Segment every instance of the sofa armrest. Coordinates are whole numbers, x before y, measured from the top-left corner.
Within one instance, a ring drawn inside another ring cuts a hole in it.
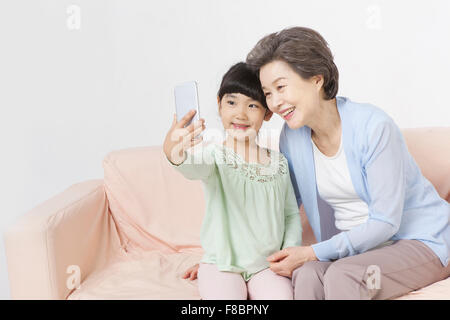
[[[110,213],[107,198],[104,188],[103,179],[86,181],[72,185],[61,193],[42,203],[21,217],[4,232],[4,239],[11,293],[12,299],[65,299],[76,288],[74,284],[82,283],[86,277],[105,266],[117,251],[121,251],[121,242],[113,219]]]

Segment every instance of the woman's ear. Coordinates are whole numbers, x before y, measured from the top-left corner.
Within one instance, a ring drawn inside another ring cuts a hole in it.
[[[317,87],[317,88],[319,92],[322,87],[323,87],[324,81],[324,77],[321,75],[315,75],[317,76],[313,76],[313,82],[316,87]]]
[[[269,121],[273,115],[273,112],[268,109],[266,109],[264,119],[265,121]]]

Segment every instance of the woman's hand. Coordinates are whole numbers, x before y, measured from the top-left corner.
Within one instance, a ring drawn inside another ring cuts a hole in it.
[[[202,141],[202,137],[194,138],[200,134],[205,128],[204,123],[205,119],[201,119],[195,123],[193,122],[185,128],[184,127],[194,116],[196,112],[195,110],[190,110],[178,123],[175,114],[173,120],[172,125],[167,134],[163,146],[164,152],[169,161],[176,165],[181,164],[184,160],[184,152]]]
[[[304,264],[305,262],[318,260],[311,246],[299,246],[295,247],[289,247],[275,253],[268,257],[267,259],[270,263],[270,269],[277,274],[291,278],[294,270]]]
[[[183,276],[183,280],[184,279],[190,278],[188,279],[191,280],[191,281],[197,279],[198,270],[199,268],[199,264],[197,264],[191,267],[186,270]]]

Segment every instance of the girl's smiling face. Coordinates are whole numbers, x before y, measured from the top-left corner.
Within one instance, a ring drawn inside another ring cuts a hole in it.
[[[219,112],[223,125],[228,134],[238,141],[253,141],[256,137],[261,127],[264,120],[268,121],[272,117],[272,112],[263,106],[260,102],[240,93],[226,93],[221,100],[218,96]]]
[[[260,80],[267,104],[271,112],[279,114],[286,122],[290,129],[297,129],[308,124],[313,117],[321,100],[323,80],[323,76],[314,76],[309,79],[305,80],[291,68],[289,64],[281,60],[275,60],[261,67],[260,72]]]

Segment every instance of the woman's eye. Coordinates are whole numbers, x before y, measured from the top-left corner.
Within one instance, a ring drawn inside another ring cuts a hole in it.
[[[250,104],[249,107],[254,108],[252,107],[257,108],[258,108],[258,105],[254,104]]]
[[[271,94],[269,93],[266,93],[264,94],[266,98],[267,97]]]
[[[282,85],[281,85],[276,87],[278,88],[276,89],[280,90],[284,87],[286,86]]]
[[[227,101],[228,104],[233,105],[234,105],[234,101]]]

